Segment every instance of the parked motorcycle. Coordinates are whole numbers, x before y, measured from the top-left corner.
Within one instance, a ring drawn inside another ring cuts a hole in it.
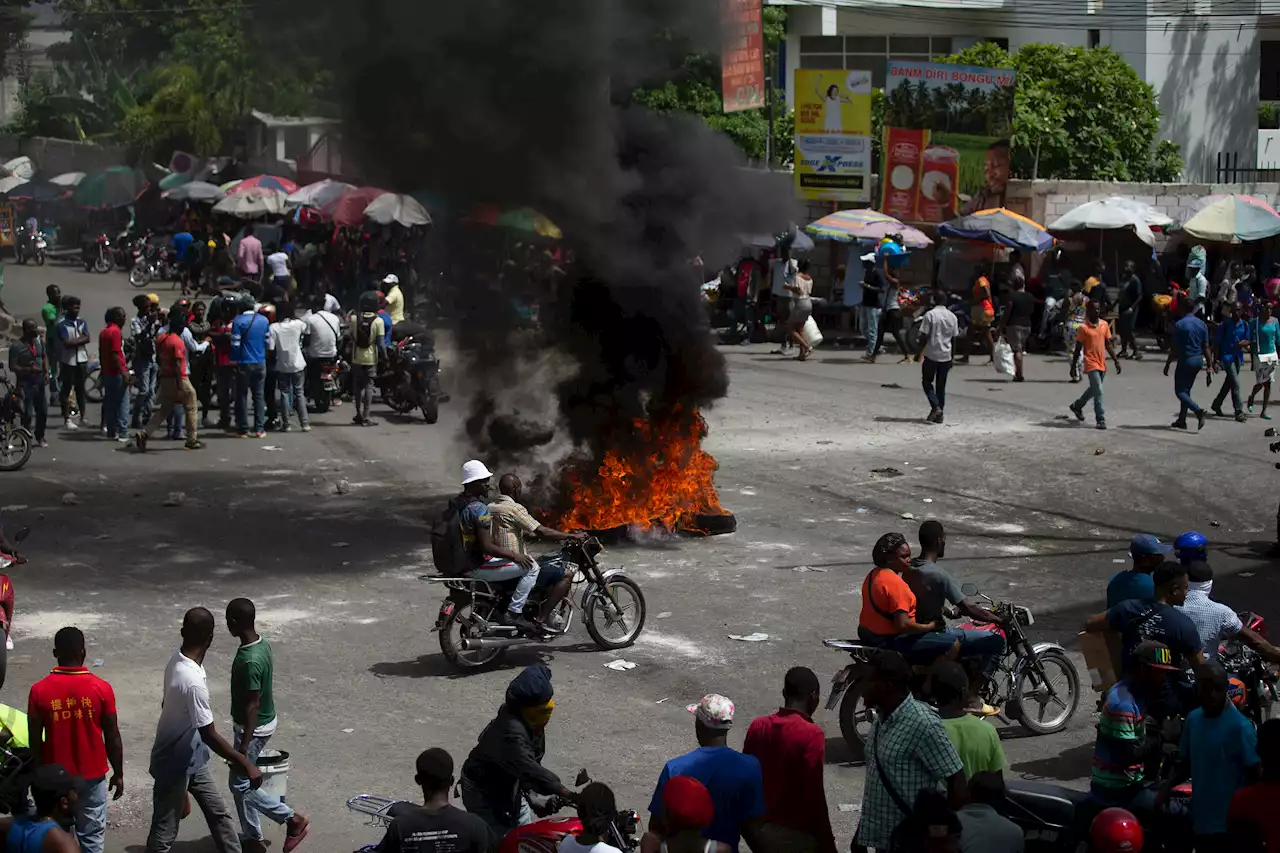
[[[30,458],[35,441],[34,435],[25,427],[21,426],[22,392],[4,376],[0,376],[0,471],[15,471],[21,469]]]
[[[38,266],[43,266],[47,259],[47,240],[43,233],[36,233],[32,239],[33,253],[33,259]]]
[[[439,375],[440,369],[432,338],[427,334],[407,336],[390,350],[387,367],[375,380],[384,402],[397,414],[408,414],[421,407],[425,421],[430,424],[437,423],[439,414],[439,403],[446,399],[441,390]]]
[[[1028,608],[983,597],[971,583],[962,588],[966,596],[979,596],[988,602],[991,612],[1002,619],[1004,625],[967,623],[957,626],[967,630],[1000,632],[1005,639],[1006,649],[995,673],[981,686],[980,695],[984,702],[1003,709],[999,719],[1017,722],[1033,734],[1042,735],[1055,733],[1066,727],[1079,703],[1079,674],[1062,646],[1046,642],[1032,643],[1024,630],[1034,625],[1034,616]],[[826,706],[829,711],[838,708],[841,734],[855,753],[861,755],[875,712],[866,707],[863,697],[866,685],[861,681],[870,652],[877,649],[859,640],[829,639],[823,641],[824,646],[848,652],[855,662],[836,673]]]
[[[29,252],[29,236],[25,226],[18,226],[14,231],[13,245],[15,261],[20,265],[25,265],[27,261]]]
[[[510,646],[542,642],[568,633],[576,608],[572,599],[578,593],[586,629],[598,647],[612,651],[632,645],[645,625],[646,603],[639,586],[620,569],[602,570],[596,558],[605,550],[597,538],[590,537],[582,541],[568,541],[559,553],[537,558],[541,566],[558,560],[564,563],[566,575],[573,577],[573,590],[559,604],[539,635],[529,636],[516,627],[499,623],[519,579],[492,583],[472,577],[420,576],[421,580],[445,585],[450,592],[441,605],[435,626],[443,654],[452,665],[469,671],[497,663]],[[534,590],[525,606],[534,613],[545,603],[546,590]]]
[[[82,247],[82,262],[86,272],[92,271],[102,274],[110,272],[115,267],[115,261],[111,249],[111,240],[104,234],[99,234],[96,238],[86,241]]]

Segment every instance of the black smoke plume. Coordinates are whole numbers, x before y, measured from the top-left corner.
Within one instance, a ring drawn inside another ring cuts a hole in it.
[[[694,256],[705,258],[708,271],[734,259],[741,246],[736,234],[780,231],[797,217],[785,182],[744,168],[736,146],[693,116],[656,114],[626,103],[629,91],[671,78],[688,51],[717,49],[720,35],[716,0],[375,0],[356,3],[329,1],[332,71],[341,92],[344,148],[359,162],[369,183],[403,191],[426,189],[450,209],[436,219],[456,221],[477,204],[536,208],[562,228],[573,261],[555,269],[536,246],[531,257],[512,232],[442,225],[432,237],[462,355],[462,396],[474,392],[467,429],[470,450],[494,466],[545,462],[569,449],[596,455],[629,432],[633,419],[674,406],[705,407],[728,393],[727,365],[713,344],[697,285],[705,277],[689,265]],[[511,298],[540,303],[540,333],[521,331],[522,317]]]

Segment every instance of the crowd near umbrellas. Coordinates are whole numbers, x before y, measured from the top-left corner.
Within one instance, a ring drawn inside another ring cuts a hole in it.
[[[76,206],[84,208],[103,209],[119,207],[133,203],[148,187],[149,183],[140,170],[124,166],[113,166],[105,170],[87,175],[75,188],[72,199]]]
[[[468,216],[466,221],[475,224],[508,228],[512,230],[521,231],[552,239],[562,239],[563,235],[559,227],[545,216],[537,211],[527,207],[504,210],[492,205],[480,205]]]
[[[86,177],[86,173],[82,172],[69,172],[60,174],[49,179],[50,183],[70,189],[76,187]]]
[[[234,194],[260,188],[277,191],[286,196],[298,190],[297,184],[293,181],[279,176],[263,174],[237,181],[232,187],[222,186],[228,194]]]
[[[354,185],[330,179],[326,179],[292,191],[285,200],[289,205],[303,207],[322,208],[326,205],[334,202],[347,192],[356,189]]]
[[[378,198],[389,191],[372,187],[358,187],[349,190],[319,208],[322,214],[333,221],[335,225],[343,227],[356,227],[362,224],[365,210]]]
[[[424,206],[410,195],[389,192],[379,196],[365,207],[364,217],[378,224],[386,225],[394,223],[407,227],[431,224],[431,219]]]
[[[867,209],[852,209],[835,212],[808,225],[805,230],[814,236],[839,242],[871,241],[878,242],[892,234],[901,234],[907,248],[922,249],[932,245],[932,240],[920,230],[905,224],[893,217],[875,210]]]
[[[1266,202],[1253,196],[1233,194],[1210,196],[1202,199],[1198,210],[1180,226],[1180,230],[1195,238],[1224,243],[1239,243],[1263,239],[1280,234],[1280,214]]]
[[[1054,244],[1054,238],[1041,225],[1026,217],[1004,208],[994,208],[973,213],[941,224],[937,230],[940,236],[990,243],[1024,251],[1044,252]]]
[[[212,207],[214,212],[228,214],[238,218],[249,219],[278,215],[285,211],[285,194],[279,190],[262,187],[252,187],[239,192],[229,193]]]
[[[1130,199],[1112,197],[1084,203],[1048,225],[1048,230],[1055,232],[1069,232],[1091,230],[1130,230],[1147,245],[1154,247],[1155,241],[1152,227],[1167,227],[1173,224],[1174,220],[1147,204]]]
[[[164,197],[170,200],[175,201],[214,202],[222,200],[226,196],[226,192],[216,185],[201,181],[192,181],[168,190],[163,193]]]

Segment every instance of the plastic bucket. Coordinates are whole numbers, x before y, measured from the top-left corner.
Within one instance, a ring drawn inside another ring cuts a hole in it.
[[[267,748],[262,750],[255,762],[263,777],[260,789],[262,793],[273,798],[277,797],[282,801],[286,799],[288,774],[290,769],[289,752]]]

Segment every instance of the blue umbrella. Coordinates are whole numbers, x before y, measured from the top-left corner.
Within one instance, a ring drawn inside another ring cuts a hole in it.
[[[1044,252],[1054,244],[1054,238],[1042,226],[1026,217],[1003,208],[995,208],[969,214],[939,225],[938,232],[940,236],[957,238],[997,244],[1018,250]]]

